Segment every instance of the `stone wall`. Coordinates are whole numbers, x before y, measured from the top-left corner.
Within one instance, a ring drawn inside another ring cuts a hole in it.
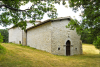
[[[18,44],[22,44],[22,32],[21,28],[17,27],[9,29],[9,42],[10,42]]]
[[[51,22],[47,23],[46,23],[36,27],[29,30],[27,30],[27,46],[33,47],[37,49],[49,52],[51,52]]]
[[[69,20],[65,19],[67,20],[62,20],[50,22],[45,23],[30,29],[26,31],[26,32],[22,30],[18,27],[13,28],[9,29],[9,42],[12,42],[13,43],[26,45],[37,49],[49,52],[53,54],[60,55],[66,55],[66,43],[69,39],[70,43],[70,55],[81,54],[82,54],[82,42],[80,41],[80,37],[76,32],[76,30],[71,30],[68,28],[66,28],[66,26],[69,22]],[[30,26],[34,26],[29,23],[27,27],[28,29]]]
[[[9,29],[9,42],[16,43],[16,44],[20,44],[27,45],[26,39],[28,39],[26,37],[27,35],[25,31],[24,30],[20,30],[22,29],[18,27],[13,27]],[[26,29],[32,26],[34,26],[34,24],[27,22],[27,24]],[[35,23],[37,24],[41,22],[36,21]]]
[[[52,22],[51,27],[52,25],[51,39],[51,52],[52,54],[61,55],[66,55],[66,42],[69,40],[71,42],[70,47],[70,55],[79,54],[81,53],[80,46],[81,48],[80,41],[80,36],[78,36],[75,30],[71,30],[68,28],[66,28],[66,25],[70,22],[67,20],[61,20],[63,21],[58,21]],[[60,48],[60,50],[57,49]]]
[[[25,46],[27,45],[27,32],[23,30],[22,33],[22,45]]]

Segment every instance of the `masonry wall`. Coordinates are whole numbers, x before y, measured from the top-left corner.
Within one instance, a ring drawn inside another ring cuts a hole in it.
[[[27,33],[23,30],[20,29],[22,28],[16,27],[12,28],[10,28],[9,31],[9,42],[16,43],[16,44],[20,44],[27,45],[27,41],[25,40],[27,40],[26,35],[27,37]],[[26,29],[32,26],[34,26],[34,24],[27,22],[27,24]],[[41,22],[35,22],[37,24]]]
[[[27,32],[23,30],[22,33],[22,45],[25,46],[27,45]]]
[[[69,20],[60,20],[62,21],[58,20],[60,21],[48,22],[41,25],[28,30],[26,31],[28,32],[23,31],[19,28],[17,27],[9,29],[9,42],[16,43],[16,44],[20,44],[20,43],[24,45],[25,45],[41,50],[49,52],[53,54],[60,55],[66,55],[66,42],[69,40],[71,44],[70,45],[70,55],[81,54],[82,54],[82,42],[80,40],[80,36],[78,35],[77,34],[75,30],[71,30],[68,28],[66,28],[66,26],[69,22]],[[27,28],[30,27],[30,23],[29,25],[28,23],[29,27],[28,25]],[[57,49],[60,48],[60,50]]]
[[[82,52],[80,47],[83,47],[81,45],[83,44],[80,44],[80,36],[78,36],[75,30],[71,30],[67,28],[66,27],[66,26],[69,22],[69,20],[63,20],[61,21],[56,21],[52,22],[51,26],[52,26],[51,32],[52,30],[51,35],[51,52],[52,54],[61,55],[66,55],[66,42],[69,40],[71,42],[70,49],[70,55],[78,54],[82,54],[80,53]],[[57,49],[60,48],[60,50]]]
[[[23,30],[22,33],[22,45],[26,46],[27,44],[27,32]],[[28,21],[26,28],[26,29],[33,26],[35,25],[33,24],[29,22]],[[41,22],[36,21],[35,24],[36,25]]]
[[[51,52],[51,22],[47,23],[46,23],[31,29],[27,31],[27,46],[28,46],[41,50],[49,52]]]
[[[17,27],[9,29],[9,42],[10,42],[18,44],[22,44],[22,32],[21,28]]]

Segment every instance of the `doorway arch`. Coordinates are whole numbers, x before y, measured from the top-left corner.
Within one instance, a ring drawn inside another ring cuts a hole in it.
[[[69,39],[66,43],[66,56],[69,56],[70,54],[70,43]]]

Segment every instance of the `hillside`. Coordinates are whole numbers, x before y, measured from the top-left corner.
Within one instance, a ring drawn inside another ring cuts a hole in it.
[[[93,45],[89,44],[83,44],[83,55],[66,56],[61,56],[53,55],[47,52],[39,50],[25,46],[21,46],[16,44],[2,43],[1,45],[5,47],[7,50],[6,49],[6,54],[0,54],[0,67],[100,67],[100,57],[99,50],[95,49],[95,47]]]

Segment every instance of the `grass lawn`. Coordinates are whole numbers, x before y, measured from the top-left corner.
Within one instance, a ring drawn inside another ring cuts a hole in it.
[[[6,43],[2,43],[1,45],[6,48],[6,53],[4,54],[0,54],[0,67],[100,67],[100,57],[99,50],[96,49],[93,45],[89,44],[83,44],[83,55],[66,56],[61,56],[53,55],[47,52],[38,50],[36,49],[25,46],[22,46],[14,44]]]

